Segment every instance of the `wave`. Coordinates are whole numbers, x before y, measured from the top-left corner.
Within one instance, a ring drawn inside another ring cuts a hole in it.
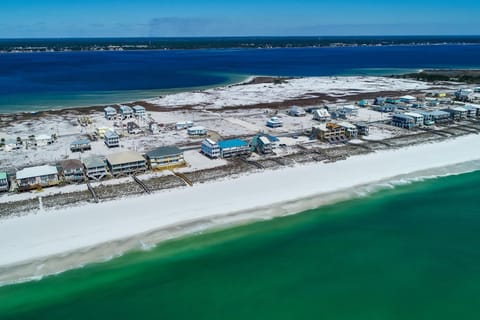
[[[40,281],[48,276],[53,276],[74,269],[79,269],[92,264],[109,262],[130,252],[141,251],[148,252],[155,248],[160,243],[189,236],[207,233],[260,221],[266,221],[285,216],[296,214],[328,205],[353,199],[365,198],[381,191],[390,190],[424,181],[469,173],[480,170],[480,159],[444,167],[434,168],[396,176],[391,178],[330,193],[325,193],[289,202],[279,203],[266,207],[259,207],[252,210],[238,212],[186,222],[139,235],[125,239],[120,239],[60,255],[52,256],[13,266],[9,266],[0,268],[0,286],[12,285],[32,281]]]

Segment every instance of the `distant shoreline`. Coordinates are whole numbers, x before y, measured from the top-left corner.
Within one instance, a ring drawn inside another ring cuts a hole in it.
[[[42,39],[0,39],[0,53],[31,53],[64,52],[97,52],[170,50],[210,50],[246,49],[319,48],[353,47],[376,46],[424,46],[447,45],[480,45],[480,36],[353,36],[336,36],[318,37],[314,36],[272,37],[170,37],[160,38],[156,37],[150,38],[64,38],[58,39],[54,38]]]

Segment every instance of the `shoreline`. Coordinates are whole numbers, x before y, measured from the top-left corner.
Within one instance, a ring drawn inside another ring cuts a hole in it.
[[[217,74],[227,77],[225,81],[218,83],[204,86],[163,89],[133,90],[79,92],[75,95],[92,95],[104,96],[113,95],[111,100],[107,102],[89,103],[56,107],[40,106],[36,109],[30,110],[0,110],[0,117],[18,117],[22,118],[35,117],[42,117],[46,115],[62,115],[74,113],[81,115],[88,114],[92,112],[102,112],[105,107],[111,105],[125,105],[129,106],[140,105],[150,112],[162,112],[183,109],[176,106],[168,108],[153,102],[167,97],[195,92],[204,92],[238,86],[248,85],[269,84],[296,79],[326,79],[364,77],[392,79],[418,80],[413,75],[420,75],[424,72],[445,72],[454,71],[466,73],[474,71],[480,72],[480,67],[462,68],[448,67],[450,68],[367,68],[353,69],[343,74],[335,75],[307,76],[263,75],[227,74],[221,73]],[[283,101],[282,105],[286,103],[302,105],[311,105],[317,103],[320,98],[326,101],[330,100],[327,94],[318,94],[317,100],[301,98]],[[115,100],[115,95],[127,95],[136,91],[138,96],[144,96],[130,100],[119,98]],[[245,105],[240,107],[255,108],[271,107],[270,104],[260,103],[256,105]],[[373,98],[375,96],[367,94],[355,96],[355,94],[348,98],[355,99]],[[400,90],[397,94],[415,94],[414,90]],[[422,80],[423,85],[433,85],[436,81]],[[378,91],[376,95],[389,95],[389,91]],[[458,81],[457,85],[469,84]],[[184,106],[183,108],[189,109],[193,106]],[[143,94],[151,92],[146,98]]]
[[[235,50],[266,50],[285,49],[289,50],[302,49],[318,49],[341,48],[368,47],[379,47],[377,46],[388,47],[443,46],[471,46],[480,45],[480,41],[442,41],[438,42],[432,41],[420,42],[416,41],[410,42],[388,43],[380,41],[371,43],[361,43],[338,42],[327,44],[320,44],[298,45],[292,46],[289,44],[282,45],[260,44],[253,46],[249,45],[245,46],[239,45],[235,46],[201,47],[194,48],[186,47],[169,47],[139,48],[105,49],[69,49],[65,48],[59,49],[35,50],[12,51],[4,50],[0,50],[0,55],[5,54],[63,54],[83,52],[91,53],[93,52],[97,53],[101,52],[108,53],[137,52],[162,51],[184,51]],[[11,40],[18,40],[20,39],[1,38],[0,42]],[[38,39],[32,38],[35,40],[52,40],[56,38]],[[479,36],[453,36],[456,37],[463,37],[470,38]],[[292,38],[303,38],[303,36],[295,37]],[[318,38],[316,37],[306,36],[309,38]],[[358,36],[361,38],[371,36]],[[390,36],[394,38],[403,36]],[[261,39],[266,37],[253,37]],[[274,36],[273,38],[283,38]],[[33,39],[23,39],[28,41]],[[433,36],[437,38],[442,36]],[[243,38],[241,37],[232,37],[235,38]],[[266,38],[271,38],[267,36]]]
[[[103,112],[104,107],[111,105],[126,105],[130,106],[137,105],[141,105],[145,107],[147,111],[153,111],[162,112],[161,108],[151,104],[147,101],[163,96],[172,95],[181,93],[202,91],[212,89],[238,85],[243,85],[253,81],[257,78],[282,78],[282,77],[254,75],[224,74],[228,77],[226,81],[219,83],[203,86],[163,89],[133,90],[128,90],[88,92],[78,92],[84,95],[90,95],[94,94],[99,95],[118,94],[125,95],[131,92],[150,92],[153,94],[148,97],[130,100],[123,100],[119,102],[111,102],[95,105],[82,105],[59,107],[55,108],[49,107],[41,107],[37,109],[29,111],[25,110],[11,111],[2,111],[0,108],[0,117],[42,117],[48,115],[61,115],[74,113],[79,114],[87,114],[93,112]]]
[[[0,240],[3,244],[0,250],[0,283],[12,283],[20,279],[24,281],[48,274],[53,274],[93,262],[98,262],[133,249],[148,249],[154,243],[221,227],[227,227],[296,213],[322,205],[358,196],[363,192],[368,193],[394,180],[402,181],[404,176],[416,178],[416,173],[428,171],[434,176],[442,175],[444,168],[480,159],[480,139],[475,135],[468,135],[440,142],[423,144],[400,149],[380,151],[363,155],[353,156],[344,161],[299,165],[278,170],[267,170],[201,184],[189,188],[185,187],[162,191],[155,194],[117,200],[96,205],[86,205],[0,220]],[[468,171],[480,170],[480,165],[476,163]],[[152,241],[141,238],[150,233]],[[208,202],[213,200],[217,201],[213,209]],[[29,232],[29,240],[21,236]],[[297,188],[287,187],[285,181]],[[114,251],[111,245],[119,243]],[[155,209],[162,204],[160,213]],[[35,238],[35,245],[28,241]],[[189,203],[181,201],[188,197]],[[365,171],[370,172],[370,176],[365,176]]]

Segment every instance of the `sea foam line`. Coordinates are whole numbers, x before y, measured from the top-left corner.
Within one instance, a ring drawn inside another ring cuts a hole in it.
[[[10,268],[0,268],[0,286],[16,284],[32,281],[39,281],[49,276],[54,276],[73,269],[78,269],[94,263],[105,263],[133,251],[149,251],[156,247],[159,243],[192,235],[196,235],[255,222],[269,220],[298,213],[347,200],[367,197],[378,192],[428,180],[469,173],[480,170],[480,160],[475,160],[443,167],[434,168],[397,176],[391,178],[330,193],[317,195],[289,202],[279,203],[273,206],[261,207],[250,210],[237,212],[226,215],[222,215],[167,227],[126,239],[105,243],[76,251],[32,261]]]

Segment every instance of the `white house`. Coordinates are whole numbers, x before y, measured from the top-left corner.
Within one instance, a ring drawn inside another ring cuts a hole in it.
[[[283,125],[283,121],[282,121],[277,117],[272,117],[266,122],[266,126],[271,127],[269,128],[273,128],[282,127]]]
[[[330,118],[330,114],[329,114],[328,110],[324,109],[318,109],[313,112],[313,120],[320,121],[326,121]]]
[[[218,143],[210,139],[205,139],[202,143],[201,148],[201,152],[211,158],[218,158],[220,155],[220,149]]]
[[[191,127],[187,129],[187,131],[188,135],[195,136],[202,136],[207,134],[207,131],[205,127],[201,126],[197,126],[195,127]]]
[[[181,122],[177,122],[176,125],[176,129],[179,130],[190,128],[194,126],[194,123],[191,121],[183,121]]]

